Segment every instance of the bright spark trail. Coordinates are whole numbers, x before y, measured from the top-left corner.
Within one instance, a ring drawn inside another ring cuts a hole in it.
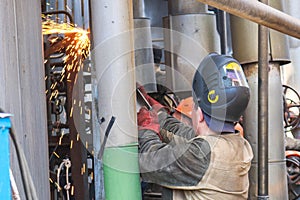
[[[42,34],[49,36],[48,39],[50,46],[44,53],[45,57],[44,64],[48,62],[51,55],[64,53],[63,62],[64,66],[60,73],[61,78],[53,83],[51,85],[48,90],[45,91],[46,95],[51,92],[49,99],[50,102],[54,97],[55,99],[58,97],[59,91],[56,89],[58,82],[63,82],[65,78],[68,83],[72,81],[70,78],[71,74],[76,74],[75,80],[72,80],[75,85],[77,78],[77,74],[83,67],[83,61],[88,57],[90,50],[90,45],[89,32],[85,30],[68,23],[58,23],[53,20],[42,15]],[[74,100],[74,104],[71,108],[69,114],[71,118],[73,114],[73,106],[77,106],[75,98]],[[62,132],[57,145],[61,145],[64,134]],[[78,105],[80,108],[80,114],[82,114],[82,106],[81,101],[78,101]],[[58,158],[61,158],[55,150],[51,153]],[[85,165],[84,163],[81,169],[81,174],[85,173]],[[72,149],[74,141],[71,139],[69,148]],[[74,195],[74,185],[72,185],[71,190],[71,195]],[[56,180],[55,184],[59,187],[58,180]],[[51,77],[45,76],[45,81]],[[77,136],[77,142],[79,139],[79,133]],[[86,147],[88,147],[88,143],[86,140]],[[50,178],[50,182],[53,182]]]

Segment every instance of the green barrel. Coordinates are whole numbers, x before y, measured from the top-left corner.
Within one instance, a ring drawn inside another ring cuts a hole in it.
[[[138,159],[138,144],[129,144],[129,145],[117,147],[107,147],[104,152],[103,159],[104,183],[105,192],[106,200],[141,200],[142,198],[141,192],[140,177]]]

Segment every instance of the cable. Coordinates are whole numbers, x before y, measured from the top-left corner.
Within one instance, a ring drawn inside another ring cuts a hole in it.
[[[24,162],[23,164],[20,151],[19,146],[17,143],[13,128],[12,126],[10,130],[10,135],[14,145],[17,156],[18,161],[20,169],[21,175],[22,180],[25,194],[26,198],[27,199],[29,200],[30,191],[30,187],[28,182],[25,170]]]
[[[22,182],[23,183],[24,191],[25,195],[27,200],[38,200],[35,188],[28,166],[27,161],[25,157],[24,152],[21,148],[17,141],[13,126],[11,126],[10,131],[10,136],[13,142],[15,149],[20,169]],[[3,109],[0,108],[0,112],[5,113]]]

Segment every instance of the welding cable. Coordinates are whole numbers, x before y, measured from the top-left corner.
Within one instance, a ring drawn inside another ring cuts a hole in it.
[[[28,165],[27,160],[25,156],[24,152],[21,148],[21,153],[23,163],[24,161],[25,170],[28,182],[29,182],[31,198],[33,200],[38,200],[36,191],[35,186],[33,182],[30,170]]]
[[[15,180],[12,172],[10,168],[9,170],[10,176],[10,182],[12,194],[12,200],[21,200],[20,196]]]
[[[24,156],[24,152],[21,148],[16,139],[15,133],[13,127],[11,127],[10,134],[11,137],[14,144],[18,160],[21,173],[22,180],[23,182],[25,195],[27,200],[38,200],[36,192],[35,187],[32,180],[25,155]]]
[[[38,200],[37,197],[35,190],[30,174],[26,159],[24,153],[21,148],[17,141],[14,130],[13,126],[11,126],[10,131],[10,136],[14,145],[20,170],[21,177],[24,189],[25,196],[27,200]],[[0,112],[5,113],[3,109],[0,108]]]

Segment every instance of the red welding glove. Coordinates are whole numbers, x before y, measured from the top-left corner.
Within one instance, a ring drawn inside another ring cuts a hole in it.
[[[144,107],[142,107],[139,111],[137,115],[138,129],[139,130],[151,130],[155,132],[160,138],[161,140],[160,129],[160,125],[158,121],[158,116],[156,111],[154,110],[149,111]]]
[[[161,109],[163,108],[167,110],[168,112],[168,109],[153,98],[147,94],[147,93],[144,87],[142,86],[138,83],[137,82],[137,87],[141,92],[146,99],[156,112],[157,112]]]

